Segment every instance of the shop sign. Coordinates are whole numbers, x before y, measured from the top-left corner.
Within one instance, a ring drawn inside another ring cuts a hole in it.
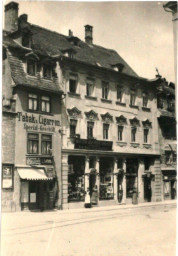
[[[36,203],[36,193],[30,193],[30,203]]]
[[[38,165],[43,164],[47,165],[49,164],[53,164],[53,160],[52,157],[29,157],[28,155],[27,160],[27,165]]]
[[[10,189],[13,188],[13,165],[3,165],[2,168],[2,188]]]
[[[97,150],[101,150],[112,151],[112,146],[113,142],[111,141],[101,141],[94,139],[82,139],[76,138],[75,141],[75,149],[86,149]]]
[[[50,177],[55,177],[54,168],[47,168],[47,172],[46,170],[47,174],[47,176]]]
[[[40,114],[38,116],[33,114],[18,112],[17,113],[17,117],[18,121],[24,123],[24,128],[25,130],[30,131],[55,132],[55,128],[56,126],[58,127],[60,126],[60,122],[59,120],[55,120],[50,118],[47,118]]]
[[[40,157],[27,157],[26,162],[27,160],[27,165],[40,165],[41,164],[41,160]]]

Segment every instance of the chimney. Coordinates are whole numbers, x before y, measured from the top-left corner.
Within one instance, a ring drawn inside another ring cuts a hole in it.
[[[85,42],[88,44],[93,44],[93,27],[89,25],[85,25]]]
[[[18,3],[14,2],[11,2],[6,5],[5,6],[5,30],[9,32],[13,32],[18,30]]]
[[[28,15],[27,14],[23,14],[19,16],[19,22],[21,23],[22,22],[27,23],[28,21]]]
[[[73,31],[72,33],[71,29],[69,29],[69,37],[72,37],[73,35]]]

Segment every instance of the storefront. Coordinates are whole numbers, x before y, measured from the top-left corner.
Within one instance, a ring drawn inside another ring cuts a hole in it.
[[[176,170],[170,167],[168,167],[163,169],[162,168],[163,185],[163,194],[164,200],[172,200],[176,199],[177,195],[177,185]]]

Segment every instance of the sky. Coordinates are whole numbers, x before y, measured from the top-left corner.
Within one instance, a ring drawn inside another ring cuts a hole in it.
[[[155,78],[157,66],[160,74],[169,81],[175,82],[174,67],[173,35],[172,14],[164,11],[163,6],[164,2],[151,1],[127,2],[126,1],[120,2],[87,2],[33,1],[17,1],[13,0],[19,3],[19,15],[24,13],[28,14],[28,21],[32,23],[63,34],[68,35],[68,30],[71,29],[74,35],[84,41],[84,25],[88,24],[93,26],[93,43],[107,48],[116,50],[119,54],[132,68],[139,76],[151,79]],[[5,4],[11,1],[6,1]]]

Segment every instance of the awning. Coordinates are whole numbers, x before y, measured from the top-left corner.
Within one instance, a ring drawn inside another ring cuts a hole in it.
[[[44,171],[44,169],[27,168],[26,168],[19,168],[17,169],[19,174],[19,175],[21,179],[32,180],[51,180],[54,178],[50,177],[47,177]]]

